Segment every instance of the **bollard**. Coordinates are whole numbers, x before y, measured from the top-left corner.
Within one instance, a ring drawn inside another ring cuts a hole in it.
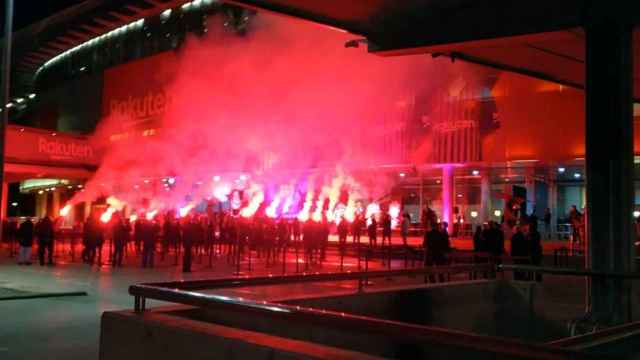
[[[286,245],[282,247],[282,274],[285,275],[286,273],[286,258],[287,250]]]
[[[241,268],[240,270],[241,264],[241,254],[239,246],[239,244],[236,244],[236,274],[239,275],[241,274]]]
[[[215,244],[213,243],[213,239],[212,239],[210,244],[209,245],[209,268],[212,268],[213,262],[212,264],[213,258],[213,253],[215,248]]]
[[[295,244],[295,248],[296,266],[296,273],[299,273],[299,256],[298,245],[298,241],[296,241]]]

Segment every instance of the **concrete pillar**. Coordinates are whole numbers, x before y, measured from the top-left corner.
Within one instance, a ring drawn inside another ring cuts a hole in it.
[[[524,209],[527,215],[532,213],[535,206],[536,199],[535,194],[535,178],[533,173],[535,169],[531,168],[527,168],[525,172],[525,178],[526,200],[526,206],[522,208]]]
[[[47,193],[45,192],[45,193],[36,195],[36,207],[35,216],[39,218],[43,217],[46,213],[47,205]]]
[[[53,213],[49,214],[52,218],[56,218],[59,214],[60,208],[60,192],[58,191],[54,191],[52,195],[52,212]]]
[[[449,223],[449,231],[451,232],[452,228],[453,218],[454,194],[455,191],[454,186],[454,168],[451,166],[444,166],[442,176],[442,221]]]
[[[632,25],[618,23],[605,15],[591,21],[586,27],[586,167],[588,254],[586,266],[596,271],[617,272],[631,271],[634,267],[632,222],[633,196],[633,128],[632,96],[633,92],[632,71]],[[630,320],[631,297],[630,284],[624,281],[614,281],[593,278],[590,284],[590,307],[597,321],[608,324],[617,324]],[[598,16],[596,9],[593,16]]]
[[[7,217],[8,196],[8,183],[3,181],[2,186],[2,195],[0,199],[1,202],[0,207],[0,219],[1,221],[5,221]]]
[[[89,201],[85,201],[87,202],[84,202],[85,209],[84,214],[84,219],[81,220],[84,221],[90,216],[91,208],[91,202]]]
[[[481,191],[480,202],[481,200],[480,209],[480,223],[490,220],[493,215],[493,211],[491,193],[491,180],[489,170],[487,169],[481,173]]]
[[[550,210],[551,216],[551,234],[553,238],[555,238],[557,231],[558,207],[557,209],[558,195],[557,183],[554,179],[548,182],[548,206]]]

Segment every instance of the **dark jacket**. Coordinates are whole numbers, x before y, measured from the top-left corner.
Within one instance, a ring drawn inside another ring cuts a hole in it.
[[[129,232],[127,226],[122,222],[116,222],[116,223],[113,228],[113,235],[114,245],[117,247],[121,248],[125,246],[129,239]]]
[[[368,236],[373,239],[375,239],[377,234],[377,221],[374,219],[372,219],[371,223],[368,227]]]
[[[524,256],[530,256],[530,248],[527,242],[525,235],[521,232],[517,232],[512,236],[511,243],[511,256],[517,257]]]
[[[18,238],[19,244],[23,247],[30,247],[33,245],[34,227],[33,222],[29,219],[25,220],[20,226],[18,230]]]
[[[54,230],[52,221],[47,217],[45,217],[37,224],[36,229],[36,234],[38,238],[38,242],[41,244],[47,244],[53,240],[54,236]]]
[[[390,236],[391,234],[392,220],[390,216],[389,215],[385,215],[382,222],[383,234],[387,236]]]
[[[425,248],[427,256],[427,261],[432,262],[436,264],[444,264],[446,261],[446,254],[449,250],[448,243],[447,239],[444,234],[436,229],[433,229],[425,233],[424,238],[423,245]]]
[[[532,258],[533,265],[540,265],[542,258],[542,251],[541,238],[540,234],[536,229],[532,229],[528,235],[528,241],[530,248],[530,254]]]
[[[483,231],[476,231],[474,234],[473,239],[473,243],[474,247],[473,248],[474,252],[482,252],[486,251],[486,246],[485,242],[484,233]]]

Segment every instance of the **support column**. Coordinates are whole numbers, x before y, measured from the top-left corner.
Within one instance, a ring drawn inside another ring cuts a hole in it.
[[[84,212],[84,219],[81,219],[82,221],[86,221],[88,218],[91,212],[91,202],[89,201],[85,201],[84,204],[85,207]]]
[[[557,231],[557,222],[558,214],[557,203],[558,195],[557,182],[554,180],[552,180],[547,183],[548,189],[548,205],[551,215],[551,234],[552,238],[555,238]]]
[[[532,213],[535,206],[536,199],[535,196],[535,178],[533,173],[535,169],[531,168],[526,170],[525,180],[526,198],[526,205],[523,210],[525,210],[527,216]]]
[[[588,254],[586,266],[596,271],[617,272],[631,271],[634,267],[632,222],[633,196],[633,133],[632,96],[633,92],[632,73],[632,26],[605,18],[592,21],[586,28],[586,167]],[[630,320],[631,310],[630,286],[629,282],[593,279],[590,284],[590,297],[591,309],[597,321],[608,324],[617,324]]]
[[[53,192],[52,197],[52,213],[48,215],[50,215],[50,217],[55,218],[59,216],[60,206],[60,192],[56,190],[56,191]]]
[[[481,200],[480,209],[480,223],[490,220],[493,215],[492,209],[491,186],[491,179],[490,174],[488,169],[481,172],[481,191],[480,202]]]
[[[444,166],[442,176],[442,221],[449,223],[449,230],[451,233],[453,220],[454,184],[454,168],[451,166]]]
[[[46,213],[47,193],[42,193],[44,194],[37,194],[36,197],[36,209],[35,216],[39,218],[42,218],[45,214]]]
[[[4,222],[7,218],[8,196],[8,183],[3,181],[2,186],[2,194],[0,200],[1,201],[0,218]]]

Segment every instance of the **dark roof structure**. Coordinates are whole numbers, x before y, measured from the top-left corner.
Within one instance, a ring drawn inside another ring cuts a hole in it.
[[[33,88],[35,75],[42,66],[52,59],[95,38],[127,25],[139,19],[160,14],[164,10],[179,6],[189,2],[182,0],[88,0],[82,3],[55,14],[39,22],[22,29],[14,34],[14,47],[12,73],[12,96],[18,96],[31,92]]]
[[[613,1],[568,0],[556,1],[547,0],[527,1],[492,0],[361,0],[339,1],[315,0],[232,0],[235,4],[278,13],[345,30],[366,39],[369,51],[384,56],[426,53],[435,56],[446,56],[546,80],[577,88],[584,88],[585,76],[585,37],[584,26],[590,21],[607,21],[613,19],[631,24],[640,24],[640,4],[632,1]],[[640,100],[640,33],[637,29],[634,33],[634,62],[635,98]]]
[[[428,53],[434,56],[445,56],[522,74],[578,88],[584,88],[585,60],[584,26],[590,18],[600,22],[612,18],[635,24],[640,23],[640,12],[633,1],[542,0],[532,1],[488,0],[232,0],[224,2],[265,11],[269,11],[340,29],[354,34],[354,41],[344,45],[352,47],[365,42],[370,52],[384,56]],[[15,35],[14,78],[13,94],[28,93],[37,71],[53,58],[84,43],[135,21],[187,3],[219,2],[215,0],[88,0],[20,31]],[[640,85],[640,34],[636,30],[635,35],[635,83]],[[640,86],[635,85],[635,98],[640,99]]]

